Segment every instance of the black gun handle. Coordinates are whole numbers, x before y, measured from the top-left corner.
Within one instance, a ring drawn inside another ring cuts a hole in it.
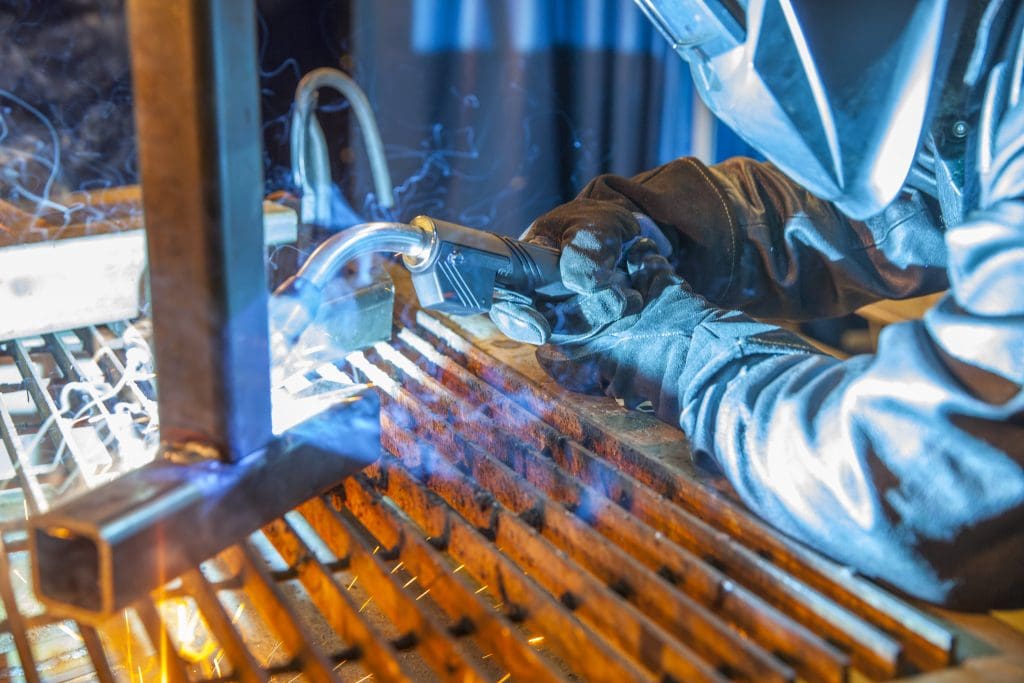
[[[537,294],[551,298],[568,296],[573,293],[562,284],[559,266],[560,251],[555,249],[506,237],[500,237],[508,248],[509,260],[508,267],[498,272],[496,279],[496,284],[527,295]]]
[[[552,298],[564,297],[573,294],[561,283],[559,265],[560,251],[519,241],[493,233],[418,215],[410,223],[428,233],[430,245],[426,253],[414,258],[406,257],[405,262],[411,273],[420,303],[425,308],[457,314],[488,312],[493,302],[493,291],[498,287],[531,297],[538,296]]]

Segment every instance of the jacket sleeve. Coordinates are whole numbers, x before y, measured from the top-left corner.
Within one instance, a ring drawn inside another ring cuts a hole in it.
[[[682,158],[632,178],[607,175],[596,177],[579,196],[609,201],[650,217],[672,242],[675,270],[698,292],[717,305],[772,319],[802,320],[840,315],[882,298],[905,298],[939,291],[946,287],[943,237],[930,210],[919,195],[909,195],[894,203],[884,214],[863,223],[845,217],[830,203],[817,198],[793,183],[772,165],[738,157],[709,168],[694,158]]]
[[[922,320],[889,326],[882,334],[877,354],[843,361],[787,347],[788,334],[735,313],[720,312],[699,324],[678,383],[681,426],[690,436],[695,451],[710,454],[750,508],[783,531],[864,572],[917,597],[966,609],[1024,607],[1024,391],[1024,135],[1024,106],[1018,103],[1006,114],[992,149],[998,150],[982,180],[982,206],[946,234],[951,290]]]

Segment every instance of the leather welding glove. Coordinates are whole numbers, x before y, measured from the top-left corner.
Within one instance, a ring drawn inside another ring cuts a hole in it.
[[[641,236],[641,224],[633,213],[615,203],[582,198],[556,208],[536,220],[521,238],[527,241],[562,250],[559,265],[563,284],[576,295],[557,301],[536,301],[519,293],[497,290],[490,314],[493,321],[507,336],[527,343],[540,344],[547,342],[562,343],[590,338],[618,319],[639,311],[643,303],[641,295],[633,288],[623,267],[624,254]],[[667,249],[667,241],[663,240],[662,249]]]
[[[739,310],[764,320],[804,320],[843,315],[880,298],[899,299],[935,292],[948,286],[944,266],[945,247],[932,202],[918,193],[906,192],[880,215],[864,222],[848,219],[831,204],[812,195],[770,164],[737,157],[709,167],[694,158],[683,157],[630,178],[601,174],[585,186],[575,200],[543,217],[528,233],[555,247],[574,242],[610,221],[610,216],[634,216],[642,233],[668,246],[664,252],[680,276],[698,293],[722,309]],[[563,274],[570,282],[580,266],[569,261]],[[581,234],[570,233],[573,219],[584,223]]]
[[[622,399],[627,407],[634,408],[647,401],[653,403],[657,416],[672,424],[678,421],[680,388],[674,378],[682,377],[694,329],[704,320],[718,311],[675,274],[672,266],[650,240],[641,239],[627,252],[626,267],[632,289],[643,297],[645,304],[641,310],[614,321],[599,335],[541,347],[537,352],[538,361],[553,378],[568,389],[582,393],[603,394]]]

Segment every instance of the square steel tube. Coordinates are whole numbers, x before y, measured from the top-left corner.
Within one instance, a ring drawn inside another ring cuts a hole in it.
[[[212,458],[180,462],[164,457],[30,520],[29,538],[37,596],[51,611],[85,621],[99,621],[137,600],[302,503],[377,459],[380,449],[379,399],[371,389],[302,423],[258,451],[230,464]],[[343,439],[344,451],[337,449]]]
[[[262,214],[263,178],[255,0],[129,0],[128,12],[135,110],[147,237],[162,442],[183,450],[199,444],[198,451],[234,461],[266,445],[271,437],[271,423],[267,301]]]

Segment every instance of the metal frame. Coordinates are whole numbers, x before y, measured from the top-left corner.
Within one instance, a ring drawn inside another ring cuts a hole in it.
[[[162,439],[172,447],[186,450],[193,441],[217,449],[221,458],[235,461],[266,445],[271,438],[269,362],[262,214],[263,189],[255,11],[253,0],[157,2],[131,0],[128,5],[134,96],[148,248],[156,362],[161,377],[159,405]]]
[[[334,409],[277,438],[272,435],[267,305],[262,217],[262,158],[254,0],[183,0],[179,2],[130,1],[128,7],[134,89],[148,249],[162,448],[157,461],[49,512],[29,519],[36,587],[42,602],[52,609],[83,620],[108,615],[131,604],[166,582],[375,459],[379,451],[378,403],[372,394]],[[338,432],[351,428],[356,437],[344,440],[344,453],[334,451]]]

